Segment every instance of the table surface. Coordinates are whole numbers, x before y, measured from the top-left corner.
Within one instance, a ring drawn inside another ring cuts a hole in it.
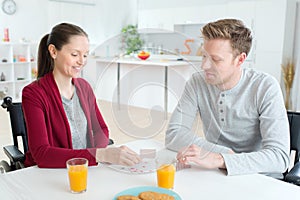
[[[122,172],[112,169],[105,165],[100,164],[97,166],[89,167],[87,192],[80,194],[74,194],[70,193],[68,184],[67,169],[41,169],[35,166],[8,173],[0,176],[0,199],[28,199],[32,200],[39,199],[88,199],[110,200],[114,198],[115,194],[130,188],[142,186],[156,186],[156,173],[138,174],[131,174]],[[191,200],[208,199],[212,200],[227,199],[235,200],[246,199],[252,200],[267,199],[277,200],[288,199],[298,199],[300,196],[300,187],[258,174],[235,176],[226,176],[221,170],[208,170],[192,167],[193,168],[183,170],[176,172],[174,191],[184,200]],[[154,148],[175,156],[174,152],[168,151],[163,149],[163,145],[153,140],[140,140],[126,144],[137,152],[142,148]]]
[[[142,65],[164,66],[178,66],[189,65],[193,65],[196,63],[198,63],[202,61],[200,60],[177,60],[177,59],[172,57],[168,59],[167,58],[163,59],[156,58],[144,60],[142,60],[132,57],[134,58],[100,58],[96,59],[95,58],[96,62],[115,63],[127,64]]]

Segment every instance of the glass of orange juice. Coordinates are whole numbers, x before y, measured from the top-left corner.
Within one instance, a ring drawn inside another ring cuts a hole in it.
[[[160,187],[168,189],[173,189],[174,187],[175,172],[176,170],[174,162],[173,163],[174,159],[172,158],[157,158],[156,160],[157,170],[156,168],[157,176],[157,183],[158,187]]]
[[[87,183],[88,165],[88,160],[84,158],[72,158],[66,162],[68,173],[70,189],[72,193],[81,193],[86,191],[87,187]]]

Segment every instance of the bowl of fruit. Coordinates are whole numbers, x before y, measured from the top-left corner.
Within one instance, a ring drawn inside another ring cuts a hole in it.
[[[141,60],[145,60],[149,58],[150,57],[150,53],[145,51],[140,51],[137,55],[137,57],[141,59]]]

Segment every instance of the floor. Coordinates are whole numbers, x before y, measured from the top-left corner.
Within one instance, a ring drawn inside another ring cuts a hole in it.
[[[110,132],[110,136],[114,141],[116,145],[122,144],[131,141],[138,139],[145,139],[152,138],[163,142],[165,137],[165,132],[167,128],[170,115],[166,116],[164,112],[146,109],[130,106],[119,106],[110,102],[104,101],[99,101],[99,107],[104,119],[109,127]],[[11,129],[10,124],[9,113],[4,109],[0,106],[0,143],[1,147],[0,154],[0,160],[7,160],[7,158],[3,152],[2,148],[7,145],[12,144]],[[201,134],[201,126],[196,126],[200,124],[195,122],[195,130]]]

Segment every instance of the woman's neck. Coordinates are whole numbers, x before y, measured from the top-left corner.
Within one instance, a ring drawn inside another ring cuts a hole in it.
[[[74,94],[74,86],[72,82],[72,78],[68,78],[64,76],[60,75],[62,74],[58,74],[54,72],[53,73],[54,79],[58,87],[60,94],[64,97],[68,99],[72,99],[72,98]]]

